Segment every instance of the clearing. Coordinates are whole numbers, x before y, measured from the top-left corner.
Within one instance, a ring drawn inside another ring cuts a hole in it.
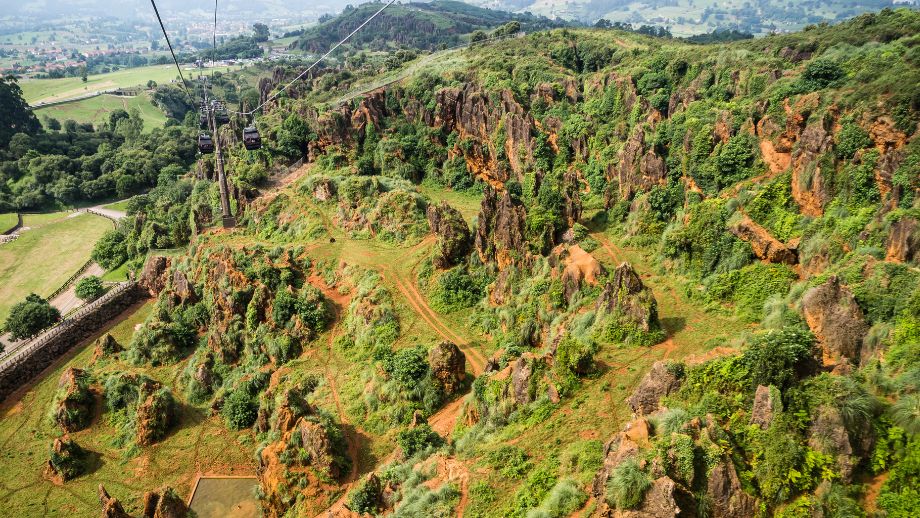
[[[144,129],[148,131],[154,128],[163,126],[166,121],[166,115],[151,103],[150,96],[146,92],[132,97],[103,94],[97,97],[34,109],[36,115],[45,126],[44,116],[56,119],[62,123],[69,119],[81,123],[90,123],[98,127],[100,123],[108,122],[110,114],[119,108],[130,112],[132,108],[137,108],[144,123]]]

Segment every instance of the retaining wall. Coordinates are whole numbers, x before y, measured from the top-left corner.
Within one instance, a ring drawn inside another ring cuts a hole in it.
[[[41,372],[73,347],[97,333],[102,327],[146,294],[134,282],[126,282],[112,289],[100,298],[85,306],[53,327],[44,332],[0,363],[0,401],[4,400],[16,390],[38,376]]]

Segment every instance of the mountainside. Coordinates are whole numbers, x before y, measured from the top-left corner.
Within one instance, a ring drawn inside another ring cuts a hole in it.
[[[420,2],[398,3],[389,7],[349,41],[349,46],[376,50],[404,47],[432,50],[440,46],[455,46],[465,41],[462,37],[476,30],[489,30],[512,21],[518,21],[525,32],[561,26],[565,24],[528,14],[515,14],[476,7],[459,1],[447,0],[437,0],[426,3]],[[292,47],[316,53],[325,52],[383,6],[381,2],[368,2],[353,8],[346,8],[341,14],[316,26],[307,28]]]
[[[630,23],[636,26],[650,25],[670,28],[674,36],[687,36],[709,32],[718,29],[735,29],[755,34],[764,34],[775,31],[785,32],[798,30],[809,24],[825,22],[838,22],[868,11],[875,11],[887,7],[896,7],[918,3],[913,1],[871,0],[833,0],[790,2],[771,0],[759,0],[754,2],[743,0],[715,1],[711,0],[570,0],[562,3],[552,0],[469,0],[475,5],[518,12],[528,12],[553,18],[557,17],[578,20],[591,24],[602,18],[613,22]]]
[[[65,359],[0,420],[11,470],[0,475],[5,487],[31,486],[8,495],[9,510],[29,509],[40,487],[48,506],[118,516],[166,506],[181,510],[196,472],[255,476],[263,516],[661,517],[913,517],[920,512],[920,44],[920,13],[902,8],[863,15],[837,26],[716,45],[698,45],[615,30],[559,29],[442,52],[405,65],[406,76],[342,103],[325,103],[352,90],[363,69],[345,62],[272,99],[256,120],[264,145],[257,153],[244,151],[233,123],[222,129],[236,228],[218,228],[220,208],[213,157],[202,157],[188,176],[162,175],[155,189],[128,202],[128,217],[97,245],[96,256],[126,258],[153,299],[115,331]],[[278,67],[258,78],[263,100],[297,72]],[[78,461],[96,454],[106,462]]]

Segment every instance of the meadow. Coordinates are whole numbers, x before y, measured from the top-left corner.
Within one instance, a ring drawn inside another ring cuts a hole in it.
[[[61,100],[79,96],[101,90],[146,86],[147,82],[152,80],[159,84],[166,83],[176,80],[178,75],[174,65],[154,65],[150,66],[125,69],[105,74],[91,75],[85,84],[80,77],[53,79],[32,79],[22,80],[20,84],[26,101],[31,104]],[[196,71],[183,68],[183,73],[186,79],[190,81]],[[239,70],[240,67],[218,67],[213,70],[224,72],[228,72],[232,70]]]
[[[56,212],[24,216],[24,227],[29,227],[16,240],[0,245],[0,320],[5,319],[11,307],[31,293],[47,296],[61,285],[89,259],[93,245],[113,224],[107,219],[89,214],[82,214],[72,217],[73,212]]]
[[[152,104],[149,95],[145,93],[134,97],[103,95],[87,99],[36,109],[35,113],[47,128],[45,116],[61,121],[73,120],[79,123],[91,123],[95,126],[108,121],[110,114],[116,110],[121,109],[128,111],[134,108],[138,109],[143,120],[145,130],[163,126],[167,120],[165,114]]]

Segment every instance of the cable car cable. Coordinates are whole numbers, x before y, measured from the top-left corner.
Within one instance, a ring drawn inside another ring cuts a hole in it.
[[[322,56],[279,90],[270,96],[264,101],[253,109],[249,111],[243,112],[232,111],[231,113],[238,115],[244,115],[248,116],[253,114],[263,106],[278,97],[279,95],[309,72],[358,32],[385,10],[385,9],[394,4],[397,0],[390,0],[385,4],[340,41],[333,46]]]
[[[183,89],[189,98],[193,106],[195,104],[195,100],[190,93],[187,86],[175,53],[160,15],[154,0],[151,0],[151,3],[170,51],[179,74]]]

